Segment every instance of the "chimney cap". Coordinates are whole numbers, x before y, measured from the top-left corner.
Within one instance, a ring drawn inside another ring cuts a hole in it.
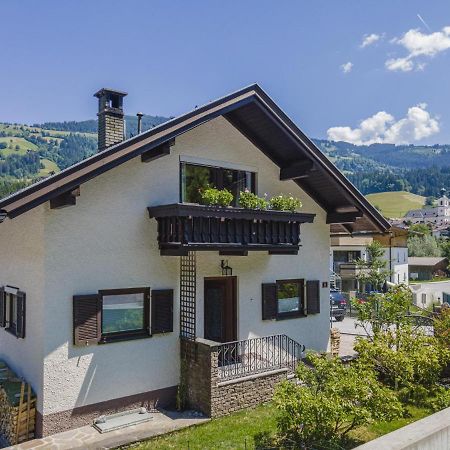
[[[129,95],[126,92],[113,89],[109,88],[102,88],[94,94],[94,98],[95,97],[99,98],[105,95],[110,94],[116,95],[122,97]]]

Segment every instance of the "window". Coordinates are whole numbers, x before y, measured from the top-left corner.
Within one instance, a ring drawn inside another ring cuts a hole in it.
[[[101,329],[102,339],[106,341],[109,339],[128,337],[132,337],[142,335],[148,335],[149,331],[149,312],[150,288],[132,288],[129,289],[103,290],[99,292],[101,299]]]
[[[294,279],[290,280],[279,280],[274,283],[262,283],[262,320],[280,320],[290,318],[304,317],[308,314],[319,314],[321,309],[320,306],[320,281],[316,280],[309,280],[305,282],[303,279]]]
[[[239,192],[247,189],[255,193],[256,177],[254,172],[245,171],[186,163],[181,163],[181,202],[186,203],[200,203],[201,199],[201,190],[209,186],[221,189],[227,189],[234,195],[234,206],[238,205],[237,201],[239,196]]]
[[[24,292],[20,291],[18,288],[10,286],[7,286],[0,288],[0,326],[5,328],[10,333],[19,338],[25,338],[25,300],[26,296]]]
[[[277,314],[278,318],[289,317],[296,317],[304,314],[303,287],[303,280],[278,280],[276,284]]]
[[[97,294],[79,295],[73,296],[73,332],[75,345],[85,346],[100,343],[105,343],[149,337],[155,334],[173,332],[173,289],[152,290],[150,295],[150,288],[130,288],[125,289],[102,290]]]

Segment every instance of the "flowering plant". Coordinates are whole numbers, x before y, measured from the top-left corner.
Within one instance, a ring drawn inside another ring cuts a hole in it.
[[[248,209],[268,209],[269,203],[266,198],[267,194],[264,195],[264,197],[259,197],[255,194],[251,192],[247,189],[240,192],[238,202],[241,207]]]
[[[275,210],[284,211],[289,211],[294,212],[299,209],[302,205],[301,201],[297,198],[293,197],[291,194],[287,195],[280,194],[271,198],[269,202],[271,209]]]
[[[203,204],[208,205],[213,205],[228,206],[232,203],[233,199],[233,194],[226,189],[220,190],[212,187],[208,187],[201,191],[201,199]]]

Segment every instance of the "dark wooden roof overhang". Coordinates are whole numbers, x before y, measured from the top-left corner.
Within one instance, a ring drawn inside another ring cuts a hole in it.
[[[113,146],[54,175],[0,200],[0,219],[5,216],[13,218],[45,202],[72,192],[87,181],[133,158],[140,156],[144,162],[169,154],[171,145],[176,137],[216,117],[223,116],[267,156],[271,160],[280,167],[280,179],[293,180],[327,212],[327,220],[331,225],[332,231],[349,233],[361,231],[385,232],[390,225],[364,197],[270,98],[259,86],[255,84],[212,102],[160,125],[139,135]]]

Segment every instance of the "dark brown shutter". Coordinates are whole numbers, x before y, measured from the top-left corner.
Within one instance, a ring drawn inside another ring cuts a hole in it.
[[[320,313],[320,282],[316,280],[308,280],[306,283],[306,288],[307,310],[307,314],[316,314]]]
[[[173,331],[173,289],[167,289],[165,290],[153,290],[151,296],[151,334],[155,334],[171,332]]]
[[[90,295],[79,295],[73,297],[73,321],[74,345],[85,346],[98,343],[101,338],[101,300],[100,296],[96,294]]]
[[[262,286],[262,320],[269,320],[276,319],[277,315],[277,292],[276,283],[263,283]]]
[[[0,287],[0,327],[5,327],[6,325],[6,296],[5,291],[3,287]]]
[[[19,291],[16,298],[17,303],[16,308],[17,313],[16,324],[16,336],[19,338],[25,338],[25,329],[26,307],[26,293]]]

